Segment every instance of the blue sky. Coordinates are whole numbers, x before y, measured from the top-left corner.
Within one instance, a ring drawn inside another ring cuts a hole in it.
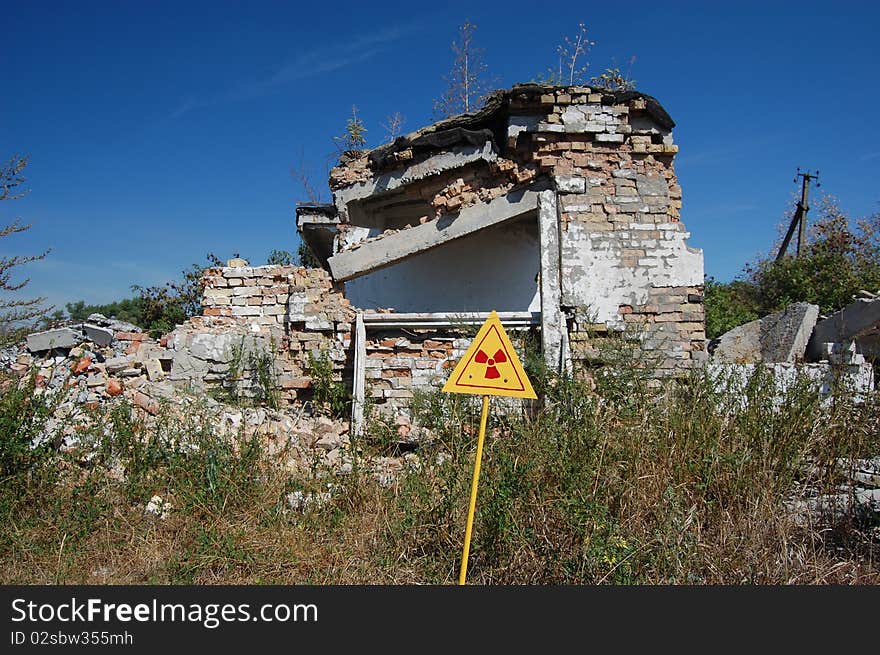
[[[295,251],[294,205],[307,197],[290,173],[293,166],[305,166],[318,187],[326,190],[326,163],[354,103],[366,124],[370,147],[386,140],[381,124],[395,111],[406,117],[405,132],[431,122],[432,100],[440,95],[452,58],[449,46],[466,17],[477,25],[476,40],[499,87],[527,81],[554,64],[554,47],[583,21],[596,45],[587,57],[593,71],[637,57],[631,71],[639,89],[656,97],[678,123],[673,135],[681,150],[675,164],[683,189],[683,219],[692,234],[691,245],[704,249],[707,274],[730,280],[757,252],[769,250],[796,187],[792,182],[796,167],[821,170],[822,191],[835,195],[849,214],[859,217],[880,210],[880,150],[877,27],[880,22],[880,3],[791,3],[642,2],[551,5],[513,0],[502,3],[280,2],[82,2],[18,2],[5,4],[0,49],[4,75],[0,105],[0,156],[29,153],[29,197],[0,207],[0,223],[19,216],[34,228],[0,243],[0,254],[26,254],[52,247],[48,259],[28,266],[30,295],[46,295],[57,306],[76,298],[99,303],[131,295],[130,284],[161,284],[210,251],[225,259],[237,253],[261,264],[273,248]]]

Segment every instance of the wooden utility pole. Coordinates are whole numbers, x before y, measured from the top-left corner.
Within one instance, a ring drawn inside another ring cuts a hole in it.
[[[818,180],[819,170],[814,174],[807,172],[801,172],[799,168],[794,181],[796,182],[798,177],[802,178],[801,198],[797,204],[794,216],[785,236],[776,259],[777,262],[784,256],[786,252],[796,227],[798,228],[798,237],[796,251],[796,256],[800,258],[805,242],[805,233],[807,220],[807,216],[809,209],[808,201],[809,187],[812,180]]]

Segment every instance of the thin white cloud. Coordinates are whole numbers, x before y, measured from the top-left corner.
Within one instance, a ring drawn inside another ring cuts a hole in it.
[[[181,102],[177,109],[173,111],[170,117],[172,120],[176,119],[192,110],[193,109],[198,106],[197,101],[192,97],[188,97]]]
[[[415,22],[393,27],[373,33],[356,35],[348,38],[335,40],[327,45],[299,53],[291,60],[285,63],[271,74],[265,77],[240,83],[232,88],[213,97],[199,99],[190,96],[183,100],[170,116],[172,120],[180,117],[195,109],[220,103],[249,100],[269,94],[289,84],[319,75],[330,73],[367,60],[384,50],[392,43],[413,32],[416,28]]]

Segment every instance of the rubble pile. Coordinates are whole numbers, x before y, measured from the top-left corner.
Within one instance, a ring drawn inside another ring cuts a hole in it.
[[[362,457],[349,441],[349,422],[308,414],[308,405],[287,405],[277,411],[266,407],[234,405],[208,394],[181,372],[180,359],[204,356],[206,361],[221,362],[220,343],[241,333],[241,325],[204,325],[203,319],[195,319],[156,341],[135,326],[92,314],[87,323],[66,326],[29,335],[25,342],[0,352],[0,368],[11,375],[3,383],[25,385],[33,374],[36,394],[50,398],[53,411],[33,446],[49,443],[87,463],[100,445],[95,438],[110,427],[99,425],[107,417],[99,411],[127,401],[148,430],[162,420],[186,426],[209,425],[215,435],[232,440],[258,438],[269,456],[293,474],[329,476],[351,474],[354,455],[361,457],[360,466],[372,473],[381,484],[390,484],[398,473],[419,460],[412,452],[400,457]],[[184,332],[191,337],[184,349],[182,345]]]
[[[338,379],[350,365],[351,331],[355,313],[349,302],[335,287],[327,271],[302,267],[274,265],[251,267],[243,260],[238,260],[238,265],[207,269],[204,276],[203,316],[191,319],[168,335],[167,346],[175,352],[172,363],[171,380],[190,381],[196,386],[208,387],[221,381],[231,362],[244,349],[244,355],[270,354],[273,358],[278,389],[283,402],[292,403],[310,398],[310,359],[319,356],[328,358]]]

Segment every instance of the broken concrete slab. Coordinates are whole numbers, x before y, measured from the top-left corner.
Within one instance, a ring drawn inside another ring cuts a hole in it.
[[[716,362],[748,364],[757,362],[792,363],[803,359],[807,344],[818,316],[818,306],[806,303],[796,303],[783,310],[737,327],[710,343],[710,350]]]
[[[129,356],[120,356],[107,359],[104,363],[104,366],[109,373],[117,373],[132,366],[134,359]]]
[[[143,363],[149,380],[153,382],[159,381],[163,379],[165,375],[159,360],[155,358],[144,359]]]
[[[522,189],[488,202],[466,207],[459,212],[402,231],[389,234],[380,239],[363,244],[355,250],[339,253],[328,260],[333,278],[338,281],[345,281],[388,266],[414,255],[440,245],[537,210],[538,190]]]
[[[83,323],[81,327],[83,335],[90,341],[100,347],[106,347],[112,342],[115,334],[113,330],[88,323]]]
[[[141,328],[129,322],[107,317],[99,313],[92,313],[87,318],[88,323],[102,327],[108,328],[115,332],[142,333]]]
[[[807,346],[806,357],[812,361],[820,361],[823,353],[823,344],[832,343],[841,343],[846,344],[856,341],[860,352],[868,357],[875,358],[880,354],[880,349],[875,348],[880,334],[880,299],[861,298],[821,321],[817,322]]]
[[[492,142],[488,141],[480,145],[468,145],[456,147],[399,170],[380,175],[368,181],[359,183],[336,192],[335,197],[340,216],[349,216],[349,203],[403,187],[413,182],[437,175],[449,170],[456,169],[477,161],[494,162],[498,157]]]
[[[49,350],[55,348],[72,348],[82,341],[82,335],[76,330],[66,327],[58,328],[30,334],[27,337],[27,347],[30,352],[40,352]]]

